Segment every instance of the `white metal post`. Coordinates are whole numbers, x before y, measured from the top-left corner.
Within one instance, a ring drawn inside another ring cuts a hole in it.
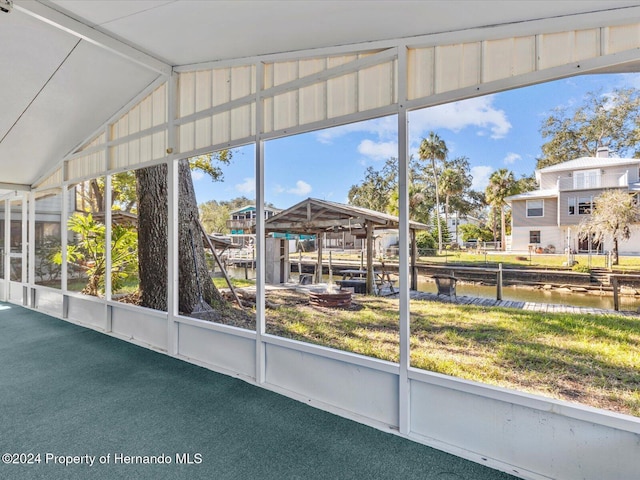
[[[28,245],[28,279],[27,281],[30,287],[35,287],[35,264],[36,260],[35,251],[35,223],[36,201],[35,193],[33,191],[28,193],[28,212],[29,210],[28,219],[28,229],[29,233],[28,236],[29,240]],[[31,301],[32,299],[30,295],[30,306],[35,308],[34,302]]]
[[[21,277],[20,281],[23,286],[27,283],[28,275],[27,257],[28,247],[28,206],[26,197],[23,193],[20,198],[21,212],[21,250],[20,254],[21,262]],[[23,297],[23,304],[25,299]]]
[[[111,209],[112,201],[112,175],[106,175],[105,182],[105,192],[104,199],[105,203],[104,207],[105,211],[105,280],[105,297],[107,302],[112,299],[112,251],[111,247],[112,243],[112,213]],[[109,324],[109,319],[106,320]]]
[[[69,202],[69,196],[68,185],[65,181],[62,186],[62,197],[61,220],[61,252],[62,256],[61,269],[61,289],[63,293],[67,294],[68,272],[68,260],[67,255],[68,233]]]
[[[178,355],[178,326],[176,319],[178,312],[179,299],[178,295],[179,287],[179,243],[178,239],[179,219],[179,177],[178,160],[173,157],[174,152],[178,151],[178,138],[175,123],[177,100],[177,88],[176,73],[170,76],[168,83],[168,140],[167,153],[170,158],[167,163],[167,200],[168,204],[167,235],[167,277],[167,307],[168,319],[167,354],[172,355]]]
[[[167,263],[168,287],[167,297],[168,329],[167,346],[169,355],[176,355],[178,352],[178,327],[175,319],[178,313],[179,272],[178,225],[179,212],[178,193],[178,180],[179,176],[178,165],[178,160],[170,160],[168,164],[167,172],[168,176],[167,180],[168,190],[168,219],[167,223],[168,251]]]
[[[409,228],[409,203],[408,184],[409,180],[408,167],[409,159],[407,110],[404,104],[407,96],[407,70],[406,47],[401,45],[398,49],[398,141],[399,225],[399,340],[400,362],[399,395],[399,431],[403,434],[408,434],[410,430],[410,381],[408,377],[408,372],[410,365],[410,322],[409,265],[409,245],[410,241]]]
[[[266,381],[266,350],[262,338],[266,331],[265,306],[265,221],[264,194],[264,142],[261,138],[263,127],[263,114],[262,95],[264,72],[264,66],[262,62],[257,62],[256,67],[256,133],[255,156],[256,190],[256,311],[256,383],[261,384]]]
[[[107,302],[112,301],[112,277],[111,273],[112,269],[112,215],[111,206],[113,201],[112,192],[112,176],[108,173],[105,178],[105,192],[104,199],[105,203],[104,207],[105,211],[105,239],[106,243],[105,268],[105,298]],[[111,124],[107,124],[104,129],[105,141],[104,147],[105,157],[104,171],[108,172],[111,166],[112,150],[108,145],[112,137],[112,131]],[[111,331],[111,321],[110,310],[107,308],[107,331]]]
[[[105,268],[104,272],[105,292],[105,308],[104,312],[105,318],[105,331],[112,332],[112,309],[108,302],[112,300],[112,211],[111,207],[112,203],[112,179],[111,175],[106,175],[105,180],[104,210],[105,212]],[[107,151],[110,149],[107,146]]]
[[[10,215],[10,202],[7,198],[4,202],[4,217],[5,221],[4,230],[4,273],[3,271],[4,285],[3,300],[7,301],[9,299],[10,283],[10,224],[11,220]]]

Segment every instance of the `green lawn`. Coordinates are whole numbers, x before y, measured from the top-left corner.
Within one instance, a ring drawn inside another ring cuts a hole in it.
[[[411,301],[411,366],[458,377],[529,392],[633,415],[640,415],[640,318],[568,314],[546,314],[513,309],[461,306],[425,301]],[[305,297],[288,292],[268,293],[268,302],[281,306],[267,310],[267,332],[395,362],[399,359],[398,334],[398,300],[375,297],[355,297],[355,305],[346,310],[328,309],[309,306]]]
[[[113,293],[120,294],[127,294],[134,293],[139,288],[139,281],[138,277],[133,275],[125,279],[122,286],[118,291]],[[68,290],[73,291],[80,291],[87,285],[87,278],[70,278],[68,281]],[[255,285],[255,280],[250,280],[238,279],[232,278],[231,280],[233,285],[238,288]],[[219,277],[213,278],[214,285],[218,288],[228,288],[225,278]],[[60,280],[50,282],[41,282],[40,285],[51,286],[55,288],[60,288]]]
[[[230,278],[231,282],[233,286],[239,288],[251,286],[255,286],[255,280],[249,280],[233,278]],[[229,287],[224,277],[215,277],[212,279],[216,288],[220,289],[221,288],[229,288]]]
[[[484,265],[488,264],[495,265],[502,262],[504,266],[510,266],[540,268],[557,268],[566,267],[567,255],[531,254],[522,254],[482,253],[460,252],[447,252],[440,255],[420,257],[419,261],[427,263],[459,263],[473,265]],[[573,259],[581,265],[590,265],[594,268],[605,268],[607,260],[606,255],[592,255],[590,259],[588,255],[575,255]],[[619,256],[619,265],[614,266],[614,270],[633,271],[640,271],[640,256]]]

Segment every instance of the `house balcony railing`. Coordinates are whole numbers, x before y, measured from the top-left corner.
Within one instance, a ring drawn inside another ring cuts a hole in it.
[[[250,229],[255,226],[256,220],[254,219],[248,219],[244,220],[226,220],[226,224],[229,229]]]
[[[600,189],[624,187],[628,188],[629,183],[628,178],[628,173],[605,174],[584,176],[575,176],[558,177],[558,190],[560,191]]]

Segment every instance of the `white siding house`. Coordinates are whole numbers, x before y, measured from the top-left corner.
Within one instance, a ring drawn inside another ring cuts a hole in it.
[[[512,209],[512,251],[527,251],[531,248],[541,248],[549,253],[566,251],[585,252],[590,251],[598,253],[609,251],[613,247],[611,239],[606,240],[601,244],[594,244],[587,239],[580,239],[577,233],[580,222],[590,215],[594,199],[605,190],[614,189],[623,189],[633,195],[640,191],[640,159],[624,158],[609,158],[606,151],[600,151],[596,157],[584,157],[540,169],[535,172],[539,187],[537,190],[509,197],[505,199]],[[627,241],[619,242],[619,253],[624,254],[640,254],[640,225],[632,227],[632,237]]]
[[[451,242],[460,245],[464,243],[462,239],[462,231],[459,227],[466,224],[470,224],[478,226],[481,222],[479,219],[470,215],[461,215],[455,212],[449,214],[448,218],[447,227],[450,233],[451,237]],[[445,218],[444,214],[442,214],[442,218]]]

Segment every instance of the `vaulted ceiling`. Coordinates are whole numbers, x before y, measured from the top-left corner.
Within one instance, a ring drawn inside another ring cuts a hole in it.
[[[516,37],[526,22],[533,22],[538,30],[561,30],[565,25],[578,29],[585,15],[601,15],[614,24],[629,18],[640,19],[640,1],[584,1],[542,0],[500,1],[453,0],[433,1],[257,0],[236,1],[176,0],[15,0],[12,11],[0,14],[0,80],[2,87],[0,106],[0,192],[28,186],[158,78],[169,74],[173,67],[220,60],[435,34],[461,34],[470,30],[504,26]]]

